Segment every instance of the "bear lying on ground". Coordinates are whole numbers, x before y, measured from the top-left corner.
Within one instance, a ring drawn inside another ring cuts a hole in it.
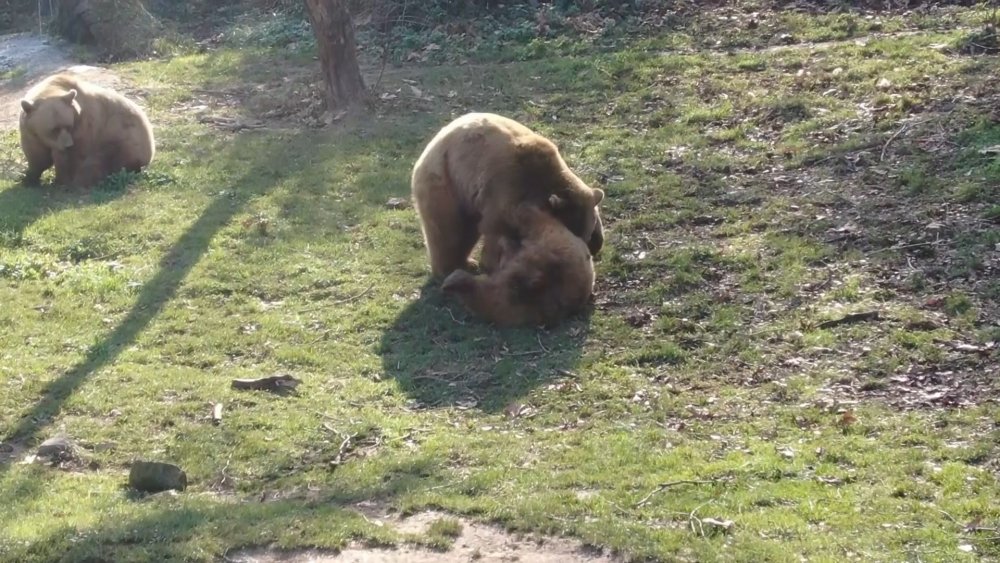
[[[553,325],[585,308],[590,301],[595,281],[593,261],[587,245],[546,210],[530,203],[522,203],[513,212],[510,236],[501,236],[496,242],[497,267],[489,273],[477,275],[458,269],[448,276],[443,283],[443,291],[458,298],[471,312],[499,326]]]
[[[116,92],[84,81],[70,74],[57,74],[47,78],[32,88],[21,102],[20,131],[21,146],[28,162],[24,183],[37,184],[44,171],[55,165],[55,183],[73,187],[89,187],[120,170],[138,171],[151,162],[155,150],[152,127],[144,113],[137,105]]]
[[[495,262],[493,242],[501,239],[513,209],[525,201],[548,209],[574,234],[587,243],[592,254],[596,254],[604,242],[598,206],[604,197],[603,190],[590,188],[567,167],[555,144],[515,121],[495,114],[471,113],[456,119],[439,131],[427,146],[414,167],[411,182],[414,204],[420,219],[433,275],[439,278],[461,268],[475,269],[477,264],[468,257],[481,235],[485,235],[484,262]]]

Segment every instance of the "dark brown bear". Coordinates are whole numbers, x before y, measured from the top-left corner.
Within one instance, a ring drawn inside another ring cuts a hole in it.
[[[544,209],[529,203],[518,205],[512,216],[510,236],[502,236],[495,242],[497,265],[489,274],[474,275],[464,270],[457,269],[445,279],[443,286],[443,292],[455,296],[473,313],[499,326],[547,325],[551,326],[584,309],[589,302],[595,282],[593,261],[587,245],[558,219]]]

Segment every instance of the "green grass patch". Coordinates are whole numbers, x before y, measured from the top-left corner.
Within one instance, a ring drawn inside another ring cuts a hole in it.
[[[957,99],[975,86],[965,55],[930,47],[959,33],[914,15],[809,14],[761,10],[760,22],[683,20],[676,31],[635,36],[625,27],[561,39],[511,25],[480,47],[387,69],[371,114],[317,129],[295,121],[318,76],[309,49],[294,46],[303,31],[282,19],[250,27],[221,49],[114,67],[145,92],[158,137],[157,161],[146,173],[115,176],[90,192],[19,185],[22,162],[15,132],[0,137],[0,460],[0,561],[214,561],[243,546],[340,549],[352,542],[389,546],[409,541],[446,551],[463,532],[459,516],[519,531],[575,537],[635,560],[974,560],[1000,557],[990,535],[962,530],[970,521],[994,528],[1000,520],[994,429],[1000,414],[981,375],[996,367],[995,353],[955,348],[994,337],[998,289],[986,277],[997,242],[991,147],[1000,139],[980,105],[931,112],[929,101]],[[573,170],[608,194],[602,206],[608,232],[593,309],[554,329],[497,330],[476,320],[432,284],[414,210],[389,208],[387,199],[408,196],[411,165],[437,128],[472,108],[510,114],[554,139]],[[191,486],[183,493],[139,496],[123,488],[132,459],[168,460],[186,469]],[[360,502],[410,515],[427,509],[446,513],[417,538],[368,521],[357,509]],[[17,463],[57,431],[78,442],[78,459],[61,467]],[[928,32],[810,49],[757,50],[785,32],[789,44],[924,27]],[[207,103],[269,126],[235,133],[213,129],[189,108]],[[231,380],[291,373],[303,383],[288,396],[234,390]],[[420,29],[394,43],[394,56],[459,39]],[[903,118],[921,110],[929,125],[887,142]],[[881,317],[819,329],[816,323],[868,310]],[[950,24],[978,19],[982,11],[950,9],[940,14]],[[942,241],[925,253],[927,227],[934,220]],[[210,420],[214,404],[223,404],[221,424]],[[468,58],[477,64],[426,64]],[[742,44],[753,52],[725,53]]]

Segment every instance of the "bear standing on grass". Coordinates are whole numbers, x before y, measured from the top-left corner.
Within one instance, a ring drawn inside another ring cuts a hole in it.
[[[485,236],[482,260],[484,269],[491,270],[499,264],[497,245],[518,223],[514,210],[523,202],[548,210],[596,255],[604,241],[598,206],[604,197],[603,191],[589,187],[571,171],[562,158],[555,144],[515,121],[495,114],[471,113],[458,118],[443,128],[428,144],[414,167],[411,186],[414,203],[421,222],[433,276],[441,278],[458,269],[478,267],[468,256],[480,237]]]
[[[463,270],[456,270],[445,279],[442,291],[456,296],[470,311],[499,326],[542,325],[551,326],[586,307],[592,293],[595,279],[592,257],[586,244],[563,225],[560,220],[538,206],[522,202],[512,215],[511,236],[504,236],[497,239],[496,269],[485,275],[475,275]]]
[[[57,74],[47,78],[32,88],[21,102],[20,142],[29,166],[24,179],[27,184],[37,184],[43,172],[55,165],[55,183],[73,187],[91,187],[110,175],[121,170],[138,171],[151,162],[155,150],[152,128],[143,111],[135,104],[114,91],[86,82],[70,74]]]

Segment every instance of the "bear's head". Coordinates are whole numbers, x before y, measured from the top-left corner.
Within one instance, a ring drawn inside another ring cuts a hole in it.
[[[552,195],[549,199],[549,206],[556,217],[573,233],[587,243],[591,255],[597,255],[603,246],[604,238],[599,206],[604,197],[604,192],[600,189],[587,189],[590,191],[576,191],[563,195]]]
[[[72,132],[81,108],[76,100],[77,92],[74,88],[64,94],[32,100],[24,99],[20,103],[24,112],[24,120],[30,130],[48,147],[53,150],[63,151],[68,149],[74,145]]]

